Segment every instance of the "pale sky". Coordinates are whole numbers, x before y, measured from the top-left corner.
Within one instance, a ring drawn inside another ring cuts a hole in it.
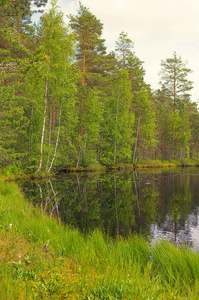
[[[199,0],[81,0],[82,4],[88,8],[101,22],[104,26],[102,38],[106,39],[107,52],[114,50],[115,42],[118,38],[119,34],[123,31],[128,34],[128,36],[134,43],[134,51],[138,58],[144,62],[144,68],[146,71],[145,82],[151,85],[152,90],[159,87],[158,83],[160,79],[159,74],[161,68],[160,66],[161,60],[172,57],[174,51],[181,57],[183,62],[187,62],[187,67],[193,70],[188,79],[194,81],[194,87],[192,91],[192,101],[198,101],[199,97]],[[79,4],[79,0],[58,0],[58,4],[65,15],[65,22],[68,23],[67,14],[76,14]]]

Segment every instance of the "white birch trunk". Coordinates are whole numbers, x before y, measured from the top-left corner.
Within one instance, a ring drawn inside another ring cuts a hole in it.
[[[47,174],[49,173],[52,167],[54,160],[56,156],[59,139],[60,131],[61,118],[62,106],[60,107],[59,120],[58,129],[56,143],[54,152],[54,156],[53,157],[49,168],[47,172]]]
[[[43,214],[43,203],[42,205],[43,197],[42,188],[40,184],[38,183],[36,183],[39,189],[40,195],[41,201],[42,199],[41,204],[41,211]]]
[[[48,69],[47,76],[45,86],[45,96],[44,111],[43,126],[42,130],[41,143],[41,155],[39,167],[35,173],[39,172],[41,170],[43,157],[43,149],[44,137],[45,129],[46,115],[47,105],[47,101],[48,85],[48,77],[49,67]]]
[[[50,151],[51,139],[52,125],[52,105],[51,103],[50,114],[50,120],[49,124],[50,122],[49,127],[49,145],[48,158],[46,167],[46,171],[47,173],[49,163],[50,155]]]

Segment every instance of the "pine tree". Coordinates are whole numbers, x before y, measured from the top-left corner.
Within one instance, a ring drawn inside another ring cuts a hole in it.
[[[143,68],[143,62],[137,57],[133,51],[134,45],[134,44],[131,39],[128,38],[128,34],[123,32],[121,32],[117,41],[116,42],[116,46],[115,50],[116,54],[116,57],[118,61],[117,66],[117,68],[121,69],[125,69],[128,70],[129,74],[129,79],[131,80],[132,92],[138,92],[144,85],[144,78],[145,72]]]
[[[165,95],[165,96],[169,97],[173,99],[174,111],[177,107],[177,103],[176,101],[177,99],[182,100],[185,98],[190,99],[190,95],[189,93],[192,88],[193,88],[192,83],[192,82],[187,79],[187,76],[192,72],[191,69],[190,69],[186,67],[186,63],[183,62],[180,56],[178,57],[176,53],[174,51],[173,58],[169,58],[164,61],[161,62],[161,65],[162,69],[160,73],[161,79],[160,83],[161,87],[161,89]]]
[[[77,43],[76,52],[76,62],[81,75],[81,82],[79,86],[79,149],[76,167],[80,164],[87,164],[92,161],[91,156],[95,162],[99,137],[99,133],[101,121],[102,105],[101,97],[106,74],[104,67],[107,61],[105,55],[106,53],[103,39],[101,38],[103,26],[101,22],[85,7],[80,2],[78,11],[76,16],[70,15],[70,25],[76,36]],[[88,133],[94,131],[94,134],[92,138]],[[94,145],[91,145],[91,140],[93,140]],[[91,108],[91,107],[93,107],[93,112]],[[88,121],[92,119],[92,122]]]
[[[120,69],[126,69],[127,67],[129,57],[132,55],[132,50],[134,46],[133,42],[129,39],[127,33],[125,33],[123,32],[125,31],[121,32],[117,41],[116,42],[116,46],[115,50],[117,54],[117,58],[119,62],[119,65]]]
[[[88,8],[84,7],[79,1],[79,8],[76,16],[70,15],[70,27],[74,30],[77,40],[76,57],[78,64],[80,70],[82,74],[82,85],[85,85],[89,87],[93,87],[97,85],[100,79],[100,75],[103,74],[103,70],[101,66],[105,53],[104,39],[101,38],[103,26],[101,22],[90,12]]]
[[[164,98],[167,99],[167,107],[169,115],[170,123],[170,130],[168,135],[170,148],[169,151],[170,155],[170,159],[185,157],[185,151],[189,157],[189,142],[190,136],[189,117],[186,112],[186,107],[190,100],[190,91],[193,87],[192,82],[187,79],[188,75],[192,72],[191,69],[187,68],[185,63],[182,61],[181,57],[176,56],[178,55],[174,51],[173,58],[169,58],[161,62],[162,69],[160,73],[161,79],[160,83],[161,87],[161,92]],[[173,101],[173,105],[170,105],[171,101]],[[186,147],[186,151],[184,150]]]
[[[190,151],[190,158],[194,158],[192,159],[198,158],[199,137],[199,113],[196,102],[189,102],[187,106],[187,109],[189,113],[189,118],[191,134],[191,137],[189,141]]]
[[[157,124],[158,145],[157,146],[157,158],[163,160],[167,158],[170,152],[169,146],[170,142],[169,126],[169,122],[170,114],[173,108],[173,102],[171,98],[166,97],[164,93],[160,90],[157,90],[154,95],[155,99],[156,108]]]

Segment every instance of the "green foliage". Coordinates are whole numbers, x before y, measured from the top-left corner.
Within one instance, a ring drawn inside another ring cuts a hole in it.
[[[70,139],[73,133],[74,123],[71,127],[70,123],[75,121],[75,96],[76,88],[75,84],[76,78],[75,74],[77,73],[75,69],[71,64],[73,52],[73,35],[69,34],[63,22],[63,14],[58,12],[55,0],[49,12],[43,15],[41,19],[41,24],[39,32],[41,38],[41,42],[38,50],[36,50],[32,64],[28,67],[28,72],[26,77],[27,83],[30,87],[29,94],[32,99],[31,116],[31,126],[30,130],[31,150],[30,156],[35,157],[38,162],[39,155],[39,148],[38,131],[41,130],[40,145],[41,152],[40,161],[40,166],[38,170],[44,167],[49,172],[55,159],[57,165],[61,154],[57,149],[62,132],[66,129],[68,133],[66,138]],[[63,117],[65,121],[62,124]],[[45,136],[49,137],[44,140]],[[33,135],[36,131],[36,136]]]
[[[133,42],[127,37],[128,35],[123,32],[121,32],[117,41],[116,42],[116,48],[115,50],[117,54],[119,62],[120,62],[120,68],[125,69],[126,69],[128,62],[129,58],[132,54]]]
[[[93,89],[95,90],[85,90],[84,99],[84,103],[83,110],[81,114],[81,125],[83,129],[83,133],[80,137],[82,145],[82,151],[83,165],[87,165],[93,162],[97,161],[97,149],[99,142],[101,125],[103,121],[103,105],[99,100],[99,93],[97,89]]]
[[[104,41],[101,37],[102,33],[103,25],[88,9],[79,2],[79,8],[76,16],[70,15],[70,26],[73,30],[75,34],[77,39],[76,56],[78,67],[81,72],[82,78],[82,85],[86,85],[89,87],[93,87],[99,84],[101,80],[101,76],[100,75],[104,73],[101,67],[103,63],[105,51]]]
[[[177,98],[181,99],[186,98],[184,97],[189,98],[189,91],[193,88],[192,86],[192,82],[187,79],[188,74],[192,72],[191,69],[190,69],[186,67],[186,63],[183,63],[182,58],[177,56],[176,52],[174,52],[172,58],[167,58],[166,60],[161,62],[162,69],[161,74],[161,86],[163,91],[166,96],[171,98],[174,99],[174,106],[176,105],[175,100]]]
[[[1,38],[0,53],[0,73],[1,77],[0,104],[0,163],[1,167],[11,164],[19,165],[28,172],[40,171],[50,173],[51,170],[62,167],[87,167],[93,164],[137,163],[141,160],[154,159],[179,160],[189,158],[197,159],[199,142],[199,115],[196,103],[190,102],[190,92],[192,88],[192,82],[187,78],[191,71],[174,51],[173,57],[161,62],[161,90],[152,93],[150,86],[145,83],[144,78],[145,72],[142,62],[133,51],[134,44],[126,32],[121,32],[116,43],[116,50],[110,53],[106,53],[105,41],[102,37],[103,24],[91,11],[80,2],[77,14],[69,16],[70,32],[63,20],[63,13],[58,10],[56,0],[51,1],[51,7],[48,12],[42,13],[38,27],[31,23],[31,9],[33,4],[40,8],[46,4],[46,0],[20,1],[4,0],[0,10],[2,17],[0,21],[0,34]]]
[[[174,52],[173,57],[167,59],[161,63],[162,69],[161,74],[161,91],[158,91],[157,98],[159,102],[158,110],[161,114],[162,120],[160,120],[160,133],[162,146],[163,158],[166,154],[171,159],[177,158],[178,159],[185,158],[185,157],[189,158],[191,153],[190,150],[190,143],[192,136],[190,125],[191,118],[190,111],[190,106],[192,106],[190,100],[190,92],[193,87],[192,82],[188,80],[188,75],[193,71],[186,67],[186,63],[183,63],[182,59]]]
[[[130,161],[132,155],[131,151],[134,139],[133,136],[134,114],[131,108],[131,103],[132,99],[130,82],[128,76],[128,71],[124,70],[120,70],[114,81],[114,88],[111,95],[105,114],[106,124],[106,143],[110,145],[104,151],[101,161],[104,163],[114,163],[118,161]]]
[[[149,89],[145,86],[145,87],[141,88],[139,92],[135,95],[135,102],[133,103],[133,107],[136,112],[136,120],[135,122],[137,135],[135,143],[134,158],[134,164],[141,159],[145,159],[153,157],[154,150],[156,146],[157,142],[156,133],[156,119],[154,107],[153,98]]]

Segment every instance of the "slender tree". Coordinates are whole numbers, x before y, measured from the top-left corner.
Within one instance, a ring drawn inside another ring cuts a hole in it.
[[[161,65],[162,69],[160,73],[161,79],[160,83],[161,87],[161,89],[166,96],[172,98],[173,100],[173,108],[175,111],[177,104],[176,99],[182,100],[185,97],[189,99],[190,97],[190,91],[193,87],[192,85],[193,83],[187,79],[188,75],[192,72],[191,69],[190,69],[186,67],[186,63],[183,62],[180,56],[178,57],[175,51],[172,58],[169,58],[164,61],[162,59]]]
[[[106,164],[115,163],[119,161],[130,161],[132,156],[132,147],[134,140],[133,136],[134,130],[134,113],[131,109],[132,94],[131,93],[131,86],[127,70],[120,70],[113,82],[112,88],[111,90],[112,94],[108,97],[106,109],[105,113],[106,125],[106,130],[104,133],[104,148],[102,157],[101,161]]]
[[[92,157],[91,153],[87,155],[92,148],[92,153],[94,153],[94,148],[96,145],[96,136],[94,133],[93,137],[94,145],[90,145],[91,138],[88,134],[92,128],[98,129],[94,132],[97,134],[101,118],[100,116],[97,121],[95,113],[98,109],[99,117],[101,114],[101,107],[100,94],[96,88],[100,89],[103,84],[103,77],[105,72],[103,68],[105,61],[105,55],[106,53],[103,39],[101,38],[103,26],[101,22],[79,1],[79,8],[76,16],[70,15],[70,25],[76,36],[76,62],[81,75],[81,82],[79,85],[79,148],[77,162],[77,168],[80,163],[86,163],[88,157]],[[93,111],[89,108],[93,107]],[[93,124],[89,120],[93,120]],[[89,151],[89,145],[91,146]]]
[[[132,50],[134,46],[133,42],[129,39],[127,33],[125,33],[123,32],[125,31],[121,32],[117,41],[116,42],[116,47],[115,49],[119,63],[120,68],[125,69],[127,68],[128,60],[129,58],[132,54]]]
[[[99,75],[103,72],[101,65],[105,53],[105,48],[104,44],[105,40],[101,38],[102,33],[103,25],[89,10],[89,9],[84,6],[79,1],[79,8],[76,16],[71,15],[69,16],[70,20],[70,25],[75,33],[77,40],[76,57],[78,64],[80,70],[82,74],[82,86],[86,85],[89,87],[97,86],[96,85],[99,79]]]
[[[190,100],[190,92],[193,87],[193,83],[188,79],[188,75],[192,72],[191,69],[187,68],[185,63],[182,60],[180,56],[177,56],[176,52],[173,52],[173,57],[161,62],[162,69],[160,73],[161,79],[160,83],[161,87],[161,92],[165,99],[166,96],[168,103],[172,102],[168,99],[172,99],[173,103],[173,107],[171,107],[171,111],[169,113],[170,124],[168,128],[170,128],[168,137],[169,135],[170,155],[170,159],[179,158],[184,157],[185,153],[183,149],[186,148],[186,152],[189,157],[189,149],[188,145],[190,136],[190,132],[188,116],[186,112],[186,108],[187,104]]]
[[[65,106],[67,101],[71,101],[71,96],[74,87],[70,78],[71,74],[73,49],[73,37],[68,32],[63,21],[63,14],[57,10],[56,1],[51,1],[52,7],[49,12],[43,15],[41,19],[41,24],[40,31],[41,41],[39,49],[35,52],[35,57],[32,64],[29,69],[29,81],[31,81],[31,85],[34,85],[37,90],[36,99],[41,103],[42,97],[44,102],[43,109],[43,118],[41,131],[40,154],[40,159],[39,166],[36,172],[40,171],[44,163],[49,162],[46,166],[47,173],[50,171],[56,158],[61,128],[61,118],[63,106]],[[45,142],[45,135],[48,135],[48,147]],[[50,125],[47,129],[47,120],[50,119]],[[55,114],[52,114],[52,110],[48,109],[52,106]],[[46,149],[48,153],[48,158],[47,160]],[[40,105],[40,110],[43,108]],[[55,124],[57,124],[57,129],[55,125]]]

